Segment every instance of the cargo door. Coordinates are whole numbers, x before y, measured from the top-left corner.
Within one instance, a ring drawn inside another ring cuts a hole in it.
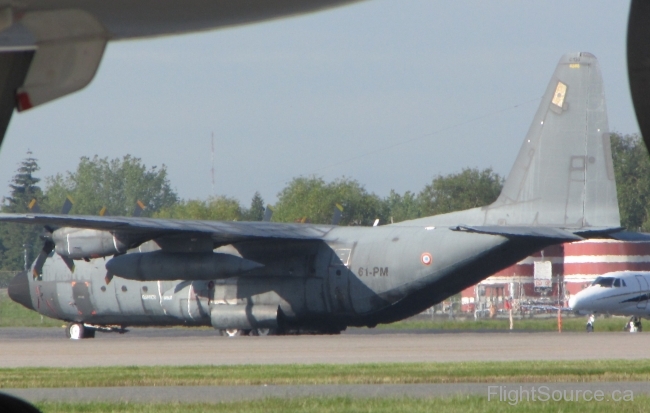
[[[91,301],[90,282],[86,281],[80,281],[76,282],[72,282],[72,290],[74,302],[79,314],[80,315],[84,316],[84,319],[92,315],[96,314],[95,310]]]
[[[333,313],[339,313],[352,312],[352,310],[349,293],[350,282],[349,277],[350,276],[349,267],[350,258],[352,251],[351,247],[345,248],[334,248],[328,270],[329,276],[330,295]]]

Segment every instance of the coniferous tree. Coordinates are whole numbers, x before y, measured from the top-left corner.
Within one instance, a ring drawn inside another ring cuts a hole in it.
[[[0,224],[0,268],[4,270],[10,270],[14,271],[23,269],[25,265],[25,249],[27,249],[27,264],[29,265],[42,246],[39,237],[42,228],[36,226],[32,227],[16,224]],[[20,164],[10,184],[11,191],[10,196],[6,197],[2,208],[2,212],[18,213],[28,211],[28,205],[32,199],[42,200],[42,191],[38,184],[41,180],[33,175],[40,169],[36,158],[32,157],[32,152],[28,151],[27,156]]]
[[[264,217],[265,208],[264,201],[259,192],[255,192],[255,193],[251,201],[251,205],[250,209],[246,210],[243,217],[247,221],[262,221]]]

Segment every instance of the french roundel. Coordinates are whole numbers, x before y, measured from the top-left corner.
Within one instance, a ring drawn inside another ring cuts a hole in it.
[[[430,253],[423,253],[421,257],[421,262],[425,265],[430,265],[432,262],[433,261],[432,256]]]

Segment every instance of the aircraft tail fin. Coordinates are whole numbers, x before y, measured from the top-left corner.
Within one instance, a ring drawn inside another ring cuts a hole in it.
[[[620,227],[620,221],[603,84],[597,59],[591,53],[568,53],[561,58],[548,86],[514,165],[497,200],[491,205],[482,209],[486,212],[483,225],[542,226],[566,228],[603,227]]]

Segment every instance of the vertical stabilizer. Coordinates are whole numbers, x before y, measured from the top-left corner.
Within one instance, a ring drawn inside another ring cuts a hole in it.
[[[595,227],[618,227],[620,223],[603,84],[597,59],[591,53],[569,53],[562,57],[548,86],[525,140],[498,200],[487,208],[486,225],[527,225],[572,228]]]

